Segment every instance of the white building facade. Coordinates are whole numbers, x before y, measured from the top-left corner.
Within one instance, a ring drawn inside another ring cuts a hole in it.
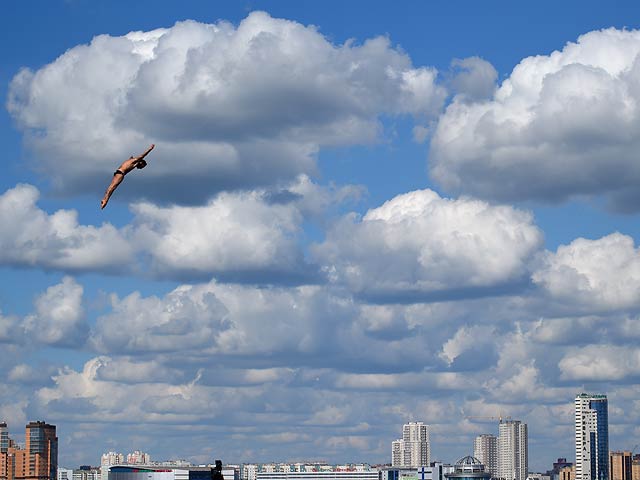
[[[255,464],[245,464],[242,466],[241,475],[241,480],[256,480],[256,475],[258,470],[258,466]]]
[[[258,472],[256,475],[257,480],[379,480],[379,473],[377,469],[355,470],[348,471],[340,470],[310,472],[306,471],[270,472]]]
[[[73,471],[72,469],[62,468],[58,467],[57,472],[57,480],[72,480],[73,478]]]
[[[508,420],[499,422],[499,433],[497,441],[497,478],[508,480],[526,480],[528,473],[528,434],[527,425],[518,420]]]

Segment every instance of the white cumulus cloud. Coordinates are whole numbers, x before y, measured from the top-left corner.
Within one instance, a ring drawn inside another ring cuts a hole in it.
[[[583,308],[603,310],[612,310],[633,308],[640,305],[640,252],[635,248],[633,238],[619,233],[614,233],[596,240],[579,238],[567,245],[561,245],[555,253],[549,252],[545,254],[539,267],[532,275],[533,281],[554,297],[579,311]]]
[[[640,145],[640,56],[640,31],[610,29],[586,33],[559,51],[523,59],[490,99],[471,102],[461,99],[454,101],[440,119],[432,140],[430,154],[430,173],[439,184],[453,192],[464,192],[485,198],[511,201],[529,199],[560,201],[578,195],[605,194],[620,209],[637,210],[639,198],[636,189],[640,176],[637,152]]]
[[[305,193],[309,194],[312,199],[329,195],[303,177],[283,191],[274,193],[261,190],[244,192],[221,193],[204,206],[192,207],[181,206],[161,207],[148,203],[137,204],[133,206],[136,227],[134,236],[136,245],[150,256],[155,271],[160,275],[210,278],[214,275],[234,280],[243,279],[268,282],[277,281],[277,275],[296,277],[300,279],[314,275],[312,267],[306,264],[297,240],[306,209]]]
[[[92,343],[98,351],[131,353],[152,352],[187,352],[194,355],[251,355],[261,357],[265,355],[316,355],[320,350],[327,351],[332,333],[327,330],[329,324],[338,322],[339,318],[328,320],[325,316],[330,311],[337,315],[341,309],[348,311],[349,306],[340,306],[338,302],[332,303],[320,287],[272,288],[259,288],[211,283],[180,286],[163,297],[142,297],[138,292],[121,299],[112,295],[112,312],[100,317],[92,334]],[[331,348],[337,351],[339,346],[334,343]]]
[[[492,206],[482,201],[465,198],[455,199],[442,198],[432,190],[420,190],[397,196],[379,207],[368,211],[361,220],[352,215],[346,217],[331,228],[324,243],[315,247],[315,253],[333,280],[347,284],[354,292],[375,297],[400,295],[421,296],[471,295],[479,289],[497,289],[509,282],[519,282],[526,273],[526,264],[531,255],[541,247],[542,233],[534,224],[531,214],[506,206]]]
[[[104,224],[99,227],[79,225],[76,210],[59,210],[50,215],[36,206],[39,195],[38,189],[30,185],[20,184],[0,195],[0,223],[3,227],[0,231],[0,263],[7,265],[24,266],[34,266],[46,269],[59,269],[67,271],[77,271],[98,270],[112,272],[120,270],[131,258],[133,250],[122,233],[110,224]]]
[[[79,347],[83,345],[89,330],[83,306],[83,287],[70,277],[64,277],[61,283],[50,287],[35,300],[35,313],[26,317],[22,323],[29,338],[34,338],[39,342],[44,344]]]
[[[640,350],[636,348],[613,345],[597,344],[578,349],[573,349],[564,356],[558,364],[563,378],[568,380],[591,381],[619,381],[629,378],[637,378],[640,367]]]

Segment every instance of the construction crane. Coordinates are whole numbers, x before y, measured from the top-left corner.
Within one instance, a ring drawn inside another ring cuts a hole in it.
[[[475,420],[498,420],[500,424],[501,423],[505,420],[510,420],[513,418],[510,416],[504,416],[501,414],[497,415],[499,416],[467,416],[463,417],[466,419]]]

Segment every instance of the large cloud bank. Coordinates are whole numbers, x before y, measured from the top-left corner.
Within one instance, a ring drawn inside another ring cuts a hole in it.
[[[491,99],[469,102],[467,96],[454,101],[440,120],[431,144],[429,165],[432,177],[449,191],[473,194],[484,198],[511,201],[530,199],[556,202],[580,195],[607,195],[613,207],[624,210],[638,210],[637,187],[640,177],[640,167],[637,161],[637,154],[640,143],[640,31],[610,29],[585,34],[559,51],[523,59],[497,90]]]
[[[315,155],[321,145],[369,143],[376,140],[380,130],[379,114],[410,114],[423,121],[440,112],[446,91],[435,84],[436,70],[414,67],[407,55],[392,47],[385,37],[372,38],[359,45],[352,42],[334,46],[317,29],[255,11],[236,27],[228,23],[203,24],[187,20],[167,29],[131,33],[122,37],[98,36],[89,44],[72,48],[50,64],[36,71],[22,70],[11,82],[8,106],[34,148],[37,165],[57,189],[67,193],[94,190],[105,181],[105,174],[113,171],[114,163],[146,148],[151,141],[162,145],[153,152],[151,165],[137,181],[136,195],[185,203],[199,201],[222,189],[261,185],[315,171]]]
[[[89,272],[115,274],[129,274],[176,279],[207,279],[216,276],[236,281],[251,281],[259,283],[287,282],[291,283],[316,281],[319,277],[318,269],[305,260],[298,238],[304,217],[317,215],[341,199],[358,194],[358,190],[351,187],[332,189],[320,187],[303,176],[277,189],[229,192],[222,192],[202,206],[172,206],[162,207],[146,202],[132,205],[133,221],[120,229],[106,222],[99,227],[79,224],[77,210],[62,210],[49,214],[37,206],[40,193],[34,186],[22,184],[0,194],[0,219],[5,226],[0,233],[0,263],[4,265],[70,272]]]

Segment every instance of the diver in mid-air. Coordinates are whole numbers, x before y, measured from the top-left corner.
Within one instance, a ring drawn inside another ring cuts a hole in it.
[[[132,156],[123,162],[114,173],[110,184],[106,191],[102,200],[101,201],[101,209],[104,209],[114,191],[124,179],[125,175],[135,168],[142,169],[148,164],[144,159],[146,155],[147,155],[154,149],[155,145],[153,143],[144,153],[136,157]]]

